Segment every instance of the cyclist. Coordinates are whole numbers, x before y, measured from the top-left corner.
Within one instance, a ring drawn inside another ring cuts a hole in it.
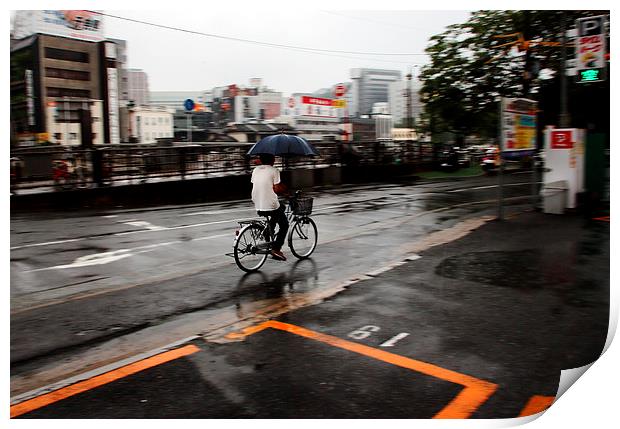
[[[273,231],[277,223],[279,226],[279,230],[272,247],[271,254],[273,259],[283,261],[287,260],[281,250],[285,240],[289,226],[285,211],[284,205],[279,202],[277,194],[283,194],[286,190],[285,186],[281,183],[279,170],[273,166],[275,160],[275,156],[270,154],[260,154],[260,165],[254,168],[251,179],[253,185],[252,194],[252,200],[259,216],[270,216],[270,220],[271,230]]]

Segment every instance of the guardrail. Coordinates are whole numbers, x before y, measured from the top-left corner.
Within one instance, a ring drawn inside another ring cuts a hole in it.
[[[190,145],[157,146],[97,147],[92,149],[47,147],[43,148],[14,150],[11,154],[11,190],[39,188],[43,190],[58,190],[104,186],[114,184],[128,184],[170,180],[183,180],[193,178],[215,177],[234,174],[248,174],[251,170],[254,160],[246,155],[252,143],[203,143]],[[314,144],[321,155],[317,157],[276,158],[276,166],[282,169],[315,168],[349,165],[430,164],[436,159],[438,148],[432,144],[412,141],[398,142],[363,141],[350,143],[324,142]]]

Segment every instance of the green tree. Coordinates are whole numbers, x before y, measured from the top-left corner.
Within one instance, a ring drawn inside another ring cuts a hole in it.
[[[425,106],[425,117],[429,132],[434,133],[449,131],[461,136],[476,134],[486,137],[494,137],[497,132],[497,103],[502,96],[536,98],[541,91],[541,87],[550,83],[537,77],[540,70],[547,70],[546,76],[552,81],[559,78],[561,51],[560,46],[550,46],[542,42],[561,42],[561,24],[564,16],[567,28],[572,28],[576,18],[610,13],[606,11],[556,11],[552,10],[538,11],[512,10],[508,11],[478,11],[473,13],[467,22],[450,26],[445,32],[432,37],[426,51],[431,58],[431,63],[423,68],[420,77],[423,85],[420,94]],[[511,45],[501,46],[513,42],[518,42]]]

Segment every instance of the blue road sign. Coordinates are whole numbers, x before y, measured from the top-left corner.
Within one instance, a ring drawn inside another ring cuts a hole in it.
[[[184,103],[184,106],[187,111],[191,111],[194,109],[195,105],[194,101],[191,99],[186,99]]]

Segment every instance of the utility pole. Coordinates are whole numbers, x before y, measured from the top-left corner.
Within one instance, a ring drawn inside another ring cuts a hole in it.
[[[568,128],[570,125],[570,114],[568,113],[567,98],[567,90],[566,67],[567,56],[566,39],[566,12],[563,10],[561,20],[561,53],[560,76],[560,104],[559,127],[562,128]]]
[[[531,85],[533,77],[532,68],[532,56],[529,44],[530,36],[530,11],[526,10],[522,13],[524,13],[524,20],[523,37],[526,42],[525,51],[525,62],[523,78],[523,97],[528,98],[531,89]]]
[[[407,88],[406,92],[407,102],[407,126],[410,130],[411,129],[413,128],[412,119],[412,102],[411,85],[412,73],[410,72],[406,75],[407,83]]]

